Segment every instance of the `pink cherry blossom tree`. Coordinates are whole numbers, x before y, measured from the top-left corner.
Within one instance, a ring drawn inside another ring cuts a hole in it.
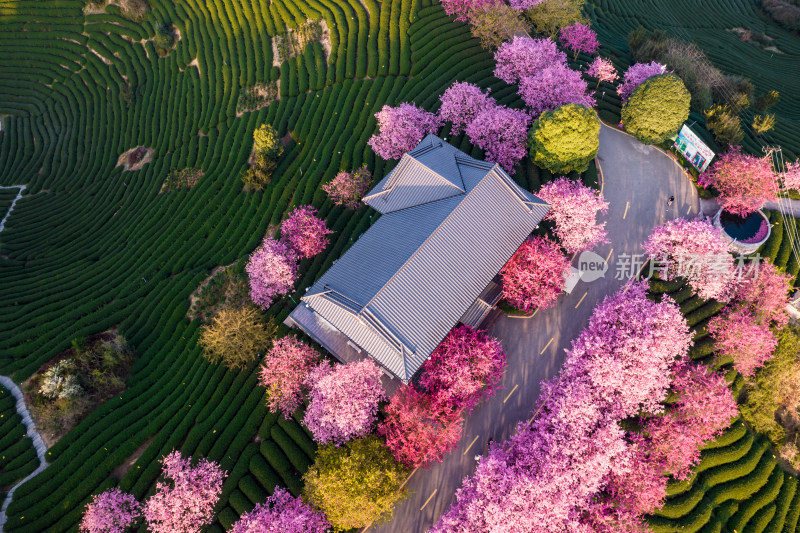
[[[384,106],[375,116],[378,122],[379,132],[369,138],[368,144],[382,159],[399,159],[405,153],[412,149],[427,135],[436,132],[441,124],[437,116],[409,103],[402,103],[397,107]]]
[[[777,186],[777,176],[773,170],[770,157],[758,157],[741,153],[738,147],[726,153],[720,154],[705,172],[701,173],[697,183],[705,188],[713,185],[720,193],[719,204],[726,211],[742,216],[752,213],[762,207],[766,201],[776,200]]]
[[[644,423],[648,460],[660,465],[664,472],[672,475],[678,479],[688,479],[692,468],[700,459],[700,447],[709,440],[717,436],[730,425],[731,421],[738,413],[738,407],[723,375],[712,371],[707,367],[686,362],[678,367],[672,387],[678,398],[671,408],[661,416],[650,419]]]
[[[99,494],[94,495],[91,500],[86,506],[83,517],[79,527],[81,533],[122,533],[136,522],[142,516],[141,506],[132,495],[123,492],[115,487]]]
[[[458,410],[466,409],[469,413],[482,399],[493,396],[506,366],[506,356],[499,341],[480,330],[476,330],[468,326],[462,325],[453,329],[432,353],[422,366],[423,373],[419,383],[440,402],[447,404]]]
[[[274,341],[273,346],[265,356],[260,371],[260,378],[259,383],[267,389],[267,403],[271,411],[281,411],[287,420],[301,403],[304,383],[310,372],[321,356],[315,349],[300,341],[294,336],[286,336]]]
[[[592,393],[611,416],[617,419],[631,417],[642,411],[658,413],[661,409],[659,403],[665,396],[670,385],[671,371],[675,361],[685,356],[693,341],[689,328],[679,309],[668,296],[658,304],[647,298],[646,283],[633,283],[628,288],[604,299],[594,310],[587,327],[573,343],[563,370],[569,376],[585,375],[592,386]]]
[[[509,5],[510,3],[511,7],[519,11],[524,11],[542,3],[547,0],[510,0]]]
[[[331,201],[336,205],[344,206],[350,209],[357,209],[360,205],[361,198],[368,192],[372,177],[365,165],[355,171],[351,172],[340,171],[330,182],[323,184],[322,188],[328,195]]]
[[[508,108],[503,105],[481,110],[467,127],[466,132],[472,143],[485,151],[485,158],[500,165],[508,174],[513,175],[515,164],[527,154],[526,144],[527,138],[527,131],[530,124],[530,117],[524,111]]]
[[[785,166],[785,170],[782,175],[782,185],[785,190],[800,190],[800,159],[793,162],[787,162]]]
[[[438,399],[435,395],[417,390],[413,385],[405,385],[392,399],[386,410],[386,419],[379,427],[379,433],[386,439],[386,445],[391,451],[396,460],[410,468],[426,467],[435,462],[440,462],[444,456],[456,447],[462,435],[463,423],[461,416],[463,409],[454,408],[450,403]]]
[[[548,67],[555,65],[566,65],[567,57],[557,46],[553,40],[549,38],[533,39],[529,37],[515,36],[512,41],[506,42],[499,46],[494,55],[496,67],[493,75],[509,84],[516,84],[524,77],[531,76]]]
[[[588,24],[584,24],[576,21],[574,24],[561,28],[559,35],[560,42],[567,48],[571,50],[575,53],[575,58],[580,53],[592,54],[596,53],[600,45],[597,39],[597,35]]]
[[[194,466],[177,451],[173,451],[162,459],[162,475],[165,480],[157,482],[156,493],[144,503],[144,516],[150,531],[154,533],[199,532],[202,527],[212,523],[214,515],[214,507],[221,495],[223,481],[227,474],[215,462],[202,459]]]
[[[566,64],[554,64],[539,71],[533,75],[522,77],[519,86],[519,95],[529,108],[533,117],[538,117],[543,111],[552,110],[564,104],[578,104],[588,108],[594,107],[596,102],[588,92],[588,85],[579,71],[572,70]]]
[[[451,135],[459,135],[472,122],[479,112],[496,107],[496,100],[488,96],[489,90],[485,93],[476,85],[465,82],[457,82],[452,85],[440,96],[441,106],[439,110],[439,117],[441,121],[452,122]]]
[[[251,255],[245,269],[249,277],[250,295],[254,303],[263,309],[269,308],[277,297],[290,293],[297,278],[297,255],[286,243],[269,238],[265,238],[261,246],[254,251]]]
[[[792,277],[777,268],[768,260],[759,264],[757,275],[752,278],[742,280],[738,285],[733,298],[736,306],[749,310],[758,323],[771,325],[777,328],[781,328],[787,325],[789,318],[786,308],[789,302],[789,292],[792,287]]]
[[[303,421],[319,444],[332,443],[339,445],[352,438],[367,436],[376,420],[379,402],[386,397],[381,381],[382,371],[372,360],[366,359],[361,361],[333,367],[327,362],[322,363],[311,371],[306,379],[306,384],[310,390],[310,401]]]
[[[708,330],[714,339],[716,349],[721,356],[730,356],[733,360],[736,370],[745,377],[750,377],[772,357],[778,342],[769,325],[758,321],[750,309],[733,307],[713,318],[709,323]]]
[[[287,244],[300,258],[310,258],[323,251],[329,243],[327,236],[333,232],[328,229],[324,221],[317,217],[317,210],[313,206],[305,205],[294,209],[284,221],[281,226],[281,240]]]
[[[612,83],[618,79],[618,73],[612,62],[606,59],[600,57],[596,57],[587,70],[587,74],[590,76],[598,79],[598,88],[600,82]]]
[[[627,69],[623,77],[623,82],[617,89],[618,93],[623,101],[627,101],[635,89],[650,77],[670,72],[672,72],[667,70],[665,65],[653,61],[650,63],[635,63]]]
[[[258,503],[253,510],[244,514],[233,526],[229,533],[325,533],[330,531],[331,527],[324,513],[314,510],[299,497],[294,497],[284,489],[276,487],[274,493],[263,503]]]
[[[728,248],[719,231],[705,220],[696,220],[674,219],[654,228],[644,246],[655,266],[661,270],[661,278],[669,280],[679,277],[685,277],[696,292],[702,298],[724,300],[729,298],[734,276],[733,259],[728,252]]]
[[[452,16],[455,15],[455,20],[465,22],[469,21],[469,16],[472,11],[483,6],[499,4],[499,0],[442,0],[442,6],[447,14]]]
[[[526,241],[515,253],[501,271],[503,296],[509,304],[521,310],[528,311],[535,307],[544,309],[553,305],[562,291],[570,265],[569,259],[556,243],[545,237],[535,237]]]
[[[604,199],[602,193],[589,188],[578,182],[561,177],[542,186],[537,195],[552,206],[544,218],[554,221],[556,225],[554,233],[567,253],[571,254],[590,249],[599,244],[608,242],[605,222],[600,223],[596,220],[598,213],[606,214],[609,204]]]

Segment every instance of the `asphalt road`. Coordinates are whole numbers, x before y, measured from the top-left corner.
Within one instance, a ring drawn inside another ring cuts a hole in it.
[[[412,495],[395,508],[393,519],[388,523],[370,527],[368,531],[386,533],[423,533],[448,509],[463,478],[473,472],[476,462],[474,457],[486,451],[489,439],[497,441],[507,439],[520,420],[529,420],[540,391],[539,384],[556,376],[565,358],[565,351],[586,325],[593,308],[603,297],[616,291],[626,281],[616,279],[617,264],[621,254],[642,254],[642,244],[653,227],[673,218],[692,218],[699,212],[699,202],[695,189],[674,161],[656,148],[643,145],[629,136],[604,125],[600,133],[599,159],[604,179],[603,193],[610,206],[605,217],[610,243],[594,250],[604,258],[609,257],[609,268],[606,276],[589,283],[580,280],[570,294],[562,295],[556,305],[529,318],[501,317],[489,332],[500,339],[508,355],[508,365],[501,390],[490,400],[481,404],[467,417],[462,440],[456,450],[441,463],[414,473],[406,486]],[[667,206],[670,195],[676,196],[673,205]]]

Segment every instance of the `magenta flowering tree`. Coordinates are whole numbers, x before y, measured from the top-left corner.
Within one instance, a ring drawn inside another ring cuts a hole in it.
[[[554,233],[567,253],[571,254],[590,249],[599,244],[608,242],[605,222],[598,223],[597,219],[598,213],[606,214],[609,204],[604,199],[602,194],[576,181],[561,177],[542,186],[537,195],[552,206],[544,218],[554,221],[556,225]]]
[[[670,72],[666,69],[665,65],[653,61],[650,63],[635,63],[627,69],[623,77],[623,82],[618,88],[618,93],[623,101],[627,101],[636,88],[640,85],[647,79],[654,76]]]
[[[484,150],[486,159],[499,164],[509,174],[513,175],[515,164],[527,154],[527,131],[530,124],[530,117],[524,111],[508,108],[503,105],[481,110],[467,127],[466,132],[472,143]]]
[[[714,318],[709,322],[708,331],[714,339],[717,352],[722,356],[728,356],[732,358],[737,371],[745,377],[750,377],[772,357],[778,342],[768,324],[758,321],[753,312],[746,308],[732,307]]]
[[[518,83],[523,77],[532,76],[544,69],[553,65],[566,65],[567,58],[552,39],[548,38],[535,39],[525,36],[515,36],[512,41],[506,42],[499,46],[494,55],[496,67],[493,75],[509,84]]]
[[[570,261],[557,244],[546,237],[537,236],[524,242],[500,272],[502,280],[503,296],[509,304],[521,310],[529,311],[533,308],[546,308],[552,306],[562,291],[565,281],[565,276],[569,273]]]
[[[499,0],[443,0],[441,4],[447,14],[452,16],[455,15],[455,20],[465,22],[469,21],[469,14],[475,9],[485,6],[494,5],[499,3]]]
[[[421,385],[439,402],[450,405],[453,409],[470,411],[484,398],[488,398],[494,395],[506,365],[506,356],[498,340],[489,336],[483,331],[474,329],[465,325],[455,327],[431,354],[422,367]]]
[[[254,251],[251,255],[245,269],[249,277],[250,295],[254,303],[263,309],[269,308],[277,297],[290,293],[297,277],[297,257],[294,251],[285,243],[269,238],[265,238],[261,246]]]
[[[596,53],[600,45],[597,38],[597,34],[593,31],[589,25],[578,22],[576,22],[571,25],[561,28],[559,35],[559,40],[565,47],[573,51],[576,57],[580,53],[592,54]]]
[[[194,466],[177,451],[173,451],[162,459],[162,475],[165,480],[157,482],[156,493],[144,503],[144,516],[150,531],[154,533],[196,532],[213,521],[215,505],[221,494],[223,481],[227,474],[215,462],[202,459]]]
[[[328,235],[333,232],[327,228],[324,220],[317,217],[317,210],[313,206],[305,205],[294,209],[284,221],[281,226],[281,240],[287,244],[300,258],[310,258],[323,251],[329,243]]]
[[[565,64],[555,64],[541,70],[530,76],[523,76],[519,84],[519,95],[529,108],[533,117],[538,117],[542,112],[554,109],[564,104],[577,104],[589,108],[594,107],[596,101],[588,92],[588,85],[579,71],[572,70]]]
[[[766,201],[775,200],[778,187],[777,182],[777,176],[773,170],[770,157],[758,157],[741,153],[738,147],[726,153],[720,154],[705,172],[701,173],[697,183],[705,188],[713,186],[720,192],[719,205],[726,211],[742,216],[752,213],[762,207]]]
[[[654,266],[660,270],[662,279],[670,280],[679,277],[685,277],[699,296],[705,299],[727,300],[731,292],[734,275],[733,259],[728,252],[728,246],[721,236],[721,232],[706,221],[696,220],[674,219],[654,228],[644,246],[645,251],[649,254]]]
[[[372,360],[366,359],[358,362],[333,366],[325,361],[311,371],[305,381],[310,390],[310,401],[304,417],[304,422],[318,443],[332,443],[339,445],[352,438],[367,436],[376,420],[379,402],[386,397],[381,381],[382,371]]]
[[[496,100],[488,95],[490,89],[485,93],[476,85],[465,82],[457,82],[452,85],[440,96],[441,106],[439,110],[439,118],[443,121],[452,122],[451,135],[459,135],[474,120],[478,113],[484,110],[491,109],[496,106]]]
[[[267,403],[271,411],[281,411],[287,420],[301,403],[304,383],[315,364],[320,358],[320,354],[307,344],[300,341],[294,336],[286,336],[274,341],[273,345],[265,356],[260,371],[259,383],[267,389]]]
[[[379,427],[378,431],[385,439],[386,444],[397,461],[410,468],[424,468],[435,462],[441,462],[442,458],[456,447],[462,435],[463,422],[461,417],[463,410],[455,408],[446,401],[442,401],[433,394],[420,391],[412,385],[405,385],[392,398],[386,409],[386,419]]]
[[[405,153],[412,149],[427,135],[436,132],[440,125],[440,121],[437,116],[409,103],[402,103],[397,107],[384,106],[375,116],[378,122],[379,133],[370,137],[368,143],[378,156],[384,159],[398,159]]]
[[[618,73],[612,62],[606,59],[600,57],[596,57],[587,70],[587,74],[592,77],[598,79],[598,88],[600,82],[612,83],[618,79]]]
[[[233,526],[229,533],[325,533],[330,531],[331,527],[324,513],[314,510],[299,497],[294,497],[283,488],[275,487],[274,493],[263,503],[258,503],[251,511],[244,514]]]
[[[323,184],[322,188],[328,195],[332,202],[336,205],[344,206],[350,209],[357,209],[363,196],[368,192],[372,178],[371,174],[364,165],[356,171],[350,172],[340,171],[330,182]]]
[[[136,522],[142,516],[141,506],[132,495],[123,492],[116,487],[92,496],[91,500],[86,506],[82,520],[79,527],[80,533],[122,533]]]

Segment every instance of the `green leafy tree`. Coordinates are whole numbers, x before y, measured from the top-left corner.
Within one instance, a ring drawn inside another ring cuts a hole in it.
[[[255,130],[253,134],[254,144],[253,148],[256,156],[261,155],[269,159],[277,159],[283,152],[283,147],[281,143],[276,130],[270,125],[266,124],[262,124],[259,128]]]
[[[528,144],[532,161],[538,166],[549,170],[555,174],[566,174],[572,171],[583,172],[587,170],[590,162],[598,153],[600,122],[595,111],[576,104],[568,104],[543,113],[534,123],[529,133]]]
[[[704,112],[707,127],[713,132],[715,140],[720,144],[734,146],[739,146],[744,136],[744,132],[741,125],[741,121],[737,113],[729,105],[715,105]]]
[[[504,42],[512,40],[514,35],[528,31],[530,27],[520,16],[518,11],[503,3],[488,4],[473,8],[469,13],[470,21],[470,29],[473,36],[479,40],[483,48],[494,51]]]
[[[800,404],[800,336],[797,328],[785,328],[778,333],[779,342],[772,358],[746,383],[746,400],[740,407],[740,411],[747,422],[757,431],[767,436],[777,449],[789,440],[794,441],[800,428],[800,414],[797,409]]]
[[[757,99],[755,104],[755,108],[759,111],[764,112],[774,106],[779,100],[779,92],[775,90],[771,90],[761,94]]]
[[[556,37],[560,29],[576,22],[584,23],[588,23],[582,12],[584,0],[545,0],[534,5],[525,11],[525,16],[533,25],[537,33],[544,33],[549,34],[552,38]],[[519,5],[531,4],[530,0],[517,0],[516,2],[512,1],[510,5],[521,4]]]
[[[246,367],[248,363],[256,359],[257,353],[265,351],[269,346],[276,333],[277,329],[273,322],[264,323],[255,308],[249,306],[241,308],[228,308],[222,309],[209,326],[203,327],[199,343],[204,347],[204,355],[212,363],[222,362],[230,368],[239,369]]]
[[[628,101],[622,107],[622,121],[627,131],[643,143],[656,144],[664,142],[677,132],[689,115],[691,97],[683,82],[673,74],[664,74],[649,78],[635,89]]]
[[[378,437],[371,436],[361,439],[350,440],[340,447],[328,445],[319,448],[315,462],[304,476],[304,496],[309,503],[324,512],[336,531],[361,528],[375,521],[391,520],[393,506],[407,496],[400,488],[409,471],[394,459],[391,452]]]
[[[278,163],[272,159],[268,158],[261,154],[257,154],[254,159],[253,165],[249,168],[245,170],[242,176],[242,180],[247,190],[251,190],[260,191],[270,182]]]

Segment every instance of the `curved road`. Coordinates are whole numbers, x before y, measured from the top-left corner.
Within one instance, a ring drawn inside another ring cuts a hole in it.
[[[539,394],[539,383],[557,375],[565,357],[565,351],[586,325],[593,308],[603,297],[618,290],[624,281],[615,279],[616,267],[620,254],[643,254],[642,244],[653,227],[669,219],[681,217],[693,218],[699,211],[699,200],[693,185],[685,176],[680,166],[658,149],[643,145],[631,137],[603,124],[600,134],[599,160],[604,178],[603,193],[610,205],[605,221],[611,243],[594,250],[604,258],[610,254],[609,269],[605,277],[589,283],[580,281],[571,293],[561,297],[557,305],[528,318],[501,318],[489,332],[501,340],[509,359],[502,389],[494,398],[481,404],[467,417],[463,437],[456,450],[428,470],[416,470],[405,487],[412,492],[410,497],[396,507],[392,522],[368,528],[383,533],[423,533],[450,507],[463,477],[474,472],[475,456],[485,453],[490,438],[496,441],[507,439],[519,421],[529,419]],[[667,201],[672,194],[676,201],[668,208]]]

